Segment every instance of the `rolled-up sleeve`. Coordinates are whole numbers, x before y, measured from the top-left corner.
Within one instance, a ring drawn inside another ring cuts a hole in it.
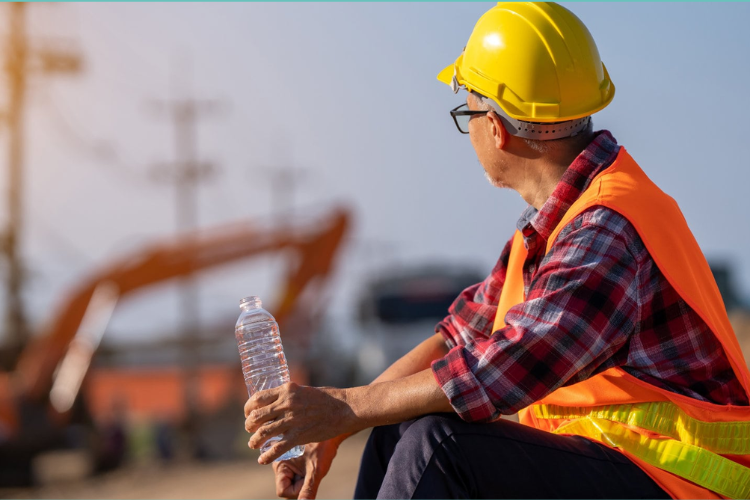
[[[483,338],[487,338],[487,333],[493,323],[501,290],[504,283],[512,240],[508,240],[497,262],[489,276],[483,281],[465,289],[454,301],[450,307],[448,316],[436,325],[435,332],[442,334],[448,346],[453,347],[473,342]]]
[[[512,308],[505,317],[507,326],[490,337],[472,332],[473,341],[455,345],[446,356],[432,363],[433,374],[457,413],[466,421],[490,421],[504,414],[512,414],[542,398],[559,387],[580,381],[612,365],[613,354],[624,346],[635,327],[637,311],[637,262],[616,229],[595,225],[584,225],[560,237],[542,261],[529,288],[526,301]]]

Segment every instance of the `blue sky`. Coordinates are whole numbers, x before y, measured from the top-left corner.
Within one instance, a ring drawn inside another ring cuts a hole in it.
[[[458,134],[447,112],[462,100],[434,78],[439,70],[456,59],[478,18],[492,3],[330,3],[132,4],[32,4],[30,30],[37,39],[74,40],[86,60],[85,72],[78,76],[33,80],[29,96],[25,253],[31,274],[26,301],[35,325],[47,318],[66,289],[108,260],[173,231],[173,189],[150,179],[151,164],[173,159],[171,126],[151,111],[147,102],[190,89],[195,96],[220,99],[224,110],[201,122],[199,152],[220,165],[221,173],[199,189],[201,226],[269,215],[271,204],[264,172],[280,165],[294,165],[309,172],[296,197],[299,212],[345,200],[357,210],[356,240],[384,243],[380,258],[355,249],[349,252],[336,273],[332,311],[336,317],[345,317],[365,275],[381,266],[431,262],[468,263],[488,273],[525,205],[517,194],[488,186],[467,137]],[[744,294],[750,295],[750,162],[747,157],[750,75],[749,3],[563,3],[588,25],[618,91],[611,105],[593,118],[596,128],[609,128],[657,183],[677,200],[706,255],[735,264]],[[236,265],[202,277],[201,316],[208,322],[235,315],[237,300],[248,293],[271,294],[281,260],[268,258]],[[163,285],[121,304],[113,320],[112,331],[122,340],[174,332],[177,307],[174,285]],[[192,70],[174,71],[188,57]]]

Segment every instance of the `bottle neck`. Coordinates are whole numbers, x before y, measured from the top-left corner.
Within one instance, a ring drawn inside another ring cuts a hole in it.
[[[255,309],[262,309],[262,304],[261,299],[257,296],[249,296],[240,300],[240,308],[245,311]]]

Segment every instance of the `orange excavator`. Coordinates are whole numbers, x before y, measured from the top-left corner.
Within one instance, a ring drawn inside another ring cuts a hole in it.
[[[301,297],[319,297],[328,279],[351,221],[350,210],[339,206],[322,218],[293,223],[278,223],[268,228],[252,223],[239,223],[177,236],[166,241],[148,245],[104,267],[63,295],[61,304],[42,329],[23,350],[12,373],[0,373],[0,463],[22,451],[26,440],[39,441],[39,436],[52,428],[63,428],[69,419],[73,402],[116,303],[131,294],[152,285],[260,254],[284,252],[288,262],[278,295],[271,308],[283,332],[285,324],[293,317],[298,317],[302,306]],[[306,308],[312,309],[316,306],[304,300]],[[38,443],[25,448],[32,449],[41,448]],[[42,420],[46,429],[38,429]],[[33,418],[41,414],[46,418]]]

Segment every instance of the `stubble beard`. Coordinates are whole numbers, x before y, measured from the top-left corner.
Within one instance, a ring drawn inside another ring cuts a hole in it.
[[[494,187],[502,189],[507,188],[507,186],[502,183],[503,182],[498,179],[494,178],[485,170],[485,176],[488,182]]]

